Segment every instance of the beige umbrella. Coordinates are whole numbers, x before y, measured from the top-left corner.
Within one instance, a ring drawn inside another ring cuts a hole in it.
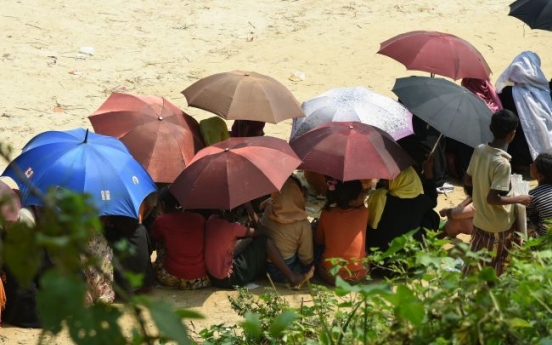
[[[254,72],[233,71],[211,75],[199,80],[191,85],[182,92],[186,98],[189,106],[198,108],[208,111],[228,120],[246,120],[275,123],[291,118],[305,117],[298,101],[288,89],[274,78]]]

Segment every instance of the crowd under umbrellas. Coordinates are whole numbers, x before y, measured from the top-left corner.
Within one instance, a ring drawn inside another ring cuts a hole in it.
[[[21,154],[10,163],[2,175],[13,178],[20,189],[20,200],[0,183],[1,194],[11,201],[9,208],[3,207],[2,214],[7,221],[14,221],[14,210],[33,205],[41,206],[43,193],[60,189],[89,194],[99,216],[122,216],[140,220],[147,197],[157,192],[160,185],[170,185],[169,189],[183,209],[216,209],[231,210],[252,200],[281,190],[289,177],[298,169],[308,170],[342,182],[369,179],[391,180],[416,163],[396,141],[414,133],[412,119],[414,114],[445,136],[473,148],[492,139],[489,127],[492,112],[484,102],[467,89],[452,81],[465,78],[488,81],[491,70],[481,54],[468,42],[451,34],[432,31],[415,31],[399,35],[383,42],[378,53],[389,56],[405,65],[406,69],[430,72],[430,77],[414,77],[398,78],[392,90],[398,97],[397,101],[364,87],[335,87],[301,104],[285,86],[272,77],[251,71],[234,71],[218,73],[199,80],[182,91],[190,107],[201,108],[225,120],[266,122],[275,124],[288,119],[294,119],[289,141],[268,136],[231,138],[206,146],[202,138],[197,121],[163,97],[157,96],[112,93],[89,117],[94,132],[81,128],[65,131],[50,131],[39,134],[26,144]],[[511,5],[512,13],[527,21],[531,27],[551,30],[550,20],[538,16],[529,18],[523,9],[529,2],[520,0]],[[545,14],[551,12],[551,5],[540,10]],[[238,128],[238,134],[244,135],[244,128]]]

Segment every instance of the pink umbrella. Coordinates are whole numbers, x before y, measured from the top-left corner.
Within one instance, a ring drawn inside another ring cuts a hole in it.
[[[479,51],[472,45],[468,42],[456,36],[450,34],[433,31],[413,31],[398,35],[381,43],[379,53],[390,57],[400,62],[409,70],[419,70],[448,77],[454,80],[465,78],[474,78],[488,80],[491,70],[487,63]]]

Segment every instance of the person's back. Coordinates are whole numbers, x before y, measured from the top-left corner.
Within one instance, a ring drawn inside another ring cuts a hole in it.
[[[199,128],[205,144],[207,146],[217,143],[224,140],[228,139],[230,136],[226,123],[223,119],[217,116],[206,119],[199,121]]]
[[[415,170],[411,167],[404,170],[394,179],[389,181],[388,189],[381,187],[371,195],[368,202],[371,217],[368,227],[366,249],[374,248],[384,251],[388,248],[391,241],[395,238],[403,235],[413,230],[421,228],[436,230],[439,224],[439,217],[433,210],[437,203],[437,195],[433,179],[432,160],[428,160],[424,173],[424,182],[423,184]],[[419,231],[416,237],[420,238],[424,231]]]
[[[297,179],[290,177],[284,184],[280,192],[272,193],[271,197],[266,203],[265,210],[259,224],[264,226],[267,233],[274,243],[286,263],[293,271],[305,273],[309,271],[313,263],[314,258],[313,253],[313,239],[311,227],[305,207],[305,200],[301,184]],[[267,268],[273,280],[278,281],[284,281],[285,277],[272,263],[268,263]]]
[[[538,181],[538,186],[529,191],[529,193],[533,198],[527,208],[527,219],[530,224],[530,228],[536,232],[538,236],[544,236],[548,233],[549,223],[552,219],[552,154],[548,153],[540,153],[531,166],[531,177]]]
[[[154,223],[152,235],[153,239],[161,242],[165,250],[163,261],[163,265],[168,272],[176,276],[186,279],[194,279],[202,277],[206,274],[204,258],[204,233],[205,219],[199,214],[185,211],[181,213],[168,213],[158,216]]]
[[[151,235],[157,251],[157,257],[154,267],[157,280],[165,286],[181,289],[196,289],[212,285],[207,276],[204,258],[205,230],[205,219],[199,213],[184,211],[178,202],[166,187],[160,191],[158,205],[161,213],[154,221]]]
[[[369,214],[367,209],[364,205],[364,196],[361,181],[350,181],[344,182],[337,181],[328,189],[328,202],[321,214],[315,234],[315,243],[320,246],[324,246],[321,261],[318,265],[320,276],[330,284],[335,284],[335,277],[329,272],[334,265],[327,259],[334,258],[339,258],[347,261],[347,267],[339,270],[338,275],[344,279],[354,283],[360,282],[365,278],[367,271],[365,264],[361,262],[365,257],[366,229]],[[331,205],[334,200],[336,205]]]

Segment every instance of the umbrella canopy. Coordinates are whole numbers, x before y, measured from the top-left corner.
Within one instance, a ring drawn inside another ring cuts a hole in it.
[[[281,139],[266,137],[231,138],[200,150],[192,162],[184,170],[170,187],[170,191],[185,209],[232,209],[255,198],[280,190],[286,180],[301,162],[287,142]]]
[[[273,78],[255,72],[234,71],[215,74],[199,80],[182,91],[187,100],[189,106],[199,108],[211,112],[228,120],[248,120],[273,123],[277,123],[286,119],[304,116],[299,103],[290,91],[282,84]]]
[[[121,140],[127,147],[133,156],[148,172],[155,182],[162,183],[171,183],[192,159],[197,151],[204,147],[197,122],[163,97],[113,93],[108,98],[89,118],[96,133],[112,136]]]
[[[413,134],[412,115],[405,107],[393,99],[379,94],[361,86],[347,88],[334,88],[314,98],[303,103],[302,107],[306,117],[295,119],[292,127],[291,140],[309,131],[322,123],[333,122],[360,122],[375,126],[390,134],[396,140]]]
[[[41,205],[41,199],[30,191],[29,182],[44,194],[51,188],[63,188],[76,192],[90,194],[94,204],[99,211],[99,215],[118,215],[138,218],[139,208],[145,197],[156,190],[155,184],[144,168],[132,157],[123,143],[113,137],[90,133],[81,127],[70,131],[47,131],[36,136],[23,147],[22,153],[11,162],[3,173],[3,176],[10,176],[18,185],[21,193],[23,205]]]
[[[509,15],[518,18],[528,25],[533,29],[538,29],[552,31],[552,0],[518,0],[510,4],[510,10]]]
[[[0,201],[1,205],[0,210],[0,215],[4,221],[13,222],[17,221],[18,217],[18,213],[21,207],[21,205],[19,197],[13,189],[7,184],[4,181],[0,180]]]
[[[394,37],[381,43],[378,53],[391,57],[404,65],[409,70],[417,70],[448,77],[456,80],[468,77],[477,79],[488,80],[491,70],[487,63],[479,51],[472,45],[468,42],[456,36],[450,34],[433,31],[411,31]]]
[[[342,181],[377,178],[388,179],[394,178],[404,169],[414,163],[408,155],[394,140],[389,134],[379,128],[358,122],[330,122],[321,125],[301,136],[291,141],[290,145],[303,162],[300,168],[332,177]]]
[[[398,78],[392,91],[396,94],[404,105],[411,111],[445,136],[454,139],[472,147],[491,141],[493,138],[489,128],[492,113],[484,101],[465,88],[442,78],[416,77]]]

